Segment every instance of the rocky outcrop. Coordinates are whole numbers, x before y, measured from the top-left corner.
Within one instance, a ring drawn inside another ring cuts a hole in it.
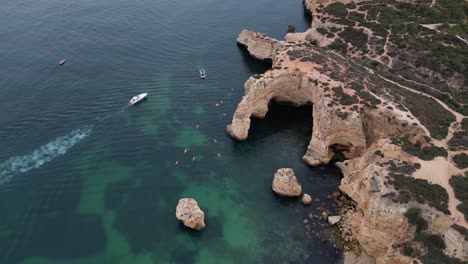
[[[250,126],[250,117],[264,118],[268,110],[268,106],[271,100],[275,100],[281,102],[286,102],[298,106],[304,105],[310,103],[309,97],[307,93],[306,87],[303,87],[303,76],[285,71],[270,71],[263,76],[260,80],[252,77],[245,83],[245,94],[242,99],[237,108],[231,123],[227,127],[227,131],[230,136],[238,140],[243,140],[247,139]]]
[[[330,225],[334,225],[338,223],[341,219],[341,216],[329,216],[327,220]]]
[[[431,233],[443,236],[447,247],[447,252],[455,252],[454,256],[465,260],[468,256],[468,242],[463,240],[462,236],[455,234],[450,225],[453,223],[448,216],[430,206],[413,202],[406,195],[407,191],[395,195],[394,185],[389,184],[389,180],[395,172],[392,170],[401,170],[406,174],[412,174],[414,169],[407,169],[420,167],[417,158],[403,151],[400,147],[393,144],[387,139],[381,139],[372,144],[361,157],[345,161],[337,164],[345,176],[341,182],[340,189],[344,192],[358,204],[357,209],[348,217],[347,222],[351,229],[353,234],[367,254],[375,258],[378,263],[389,263],[387,261],[410,260],[396,251],[394,246],[404,244],[412,239],[412,229],[407,219],[404,215],[409,209],[414,207],[423,208],[426,218],[432,226],[426,233]],[[401,168],[394,164],[401,163]]]
[[[392,192],[391,187],[385,183],[385,169],[377,164],[376,161],[383,162],[383,158],[373,154],[378,149],[385,150],[385,160],[391,160],[395,158],[403,158],[399,155],[405,155],[395,146],[388,143],[388,141],[384,140],[376,143],[360,158],[350,160],[337,164],[345,175],[339,188],[350,197],[358,204],[358,209],[350,216],[349,223],[354,235],[367,254],[377,259],[386,255],[387,251],[395,244],[401,244],[410,237],[407,231],[409,227],[407,219],[403,215],[407,208],[406,206],[393,206],[393,203],[382,197],[382,193]],[[377,184],[381,192],[372,192],[373,184],[374,180]],[[411,158],[406,154],[407,159]]]
[[[272,184],[272,188],[274,192],[281,196],[290,197],[299,197],[301,193],[302,189],[301,185],[298,183],[297,179],[293,170],[289,168],[282,168],[275,173],[274,178]]]
[[[362,148],[366,146],[366,141],[359,112],[342,109],[338,107],[329,107],[333,103],[331,87],[327,87],[331,81],[327,78],[322,81],[319,79],[324,77],[322,72],[325,65],[339,75],[340,67],[346,67],[347,62],[332,54],[330,56],[336,57],[335,61],[329,59],[318,51],[310,51],[301,46],[295,48],[287,43],[272,39],[255,32],[245,30],[239,35],[238,42],[246,46],[248,50],[254,57],[269,58],[273,59],[273,69],[258,77],[251,77],[244,85],[245,93],[235,112],[231,123],[227,127],[227,133],[232,137],[238,140],[247,140],[251,117],[263,118],[268,111],[268,105],[273,100],[297,106],[313,104],[314,128],[310,144],[304,157],[304,161],[311,165],[317,165],[323,163],[328,163],[333,154],[329,147],[335,144],[346,146],[354,156]],[[294,62],[294,56],[299,56],[307,51],[309,57],[325,63],[324,65],[314,65],[310,61]],[[264,45],[275,48],[266,48]]]
[[[205,217],[204,213],[200,208],[195,200],[191,198],[184,198],[180,199],[176,209],[176,217],[186,226],[192,229],[199,231],[205,229],[205,224],[204,219]]]
[[[327,15],[313,18],[314,27],[303,33],[288,33],[284,41],[276,40],[260,33],[244,30],[237,40],[254,58],[271,61],[272,69],[264,73],[250,77],[244,85],[245,92],[226,130],[231,137],[238,140],[247,140],[252,117],[263,118],[268,111],[270,101],[279,101],[298,106],[311,105],[313,118],[313,129],[310,142],[303,157],[304,162],[312,166],[328,163],[337,152],[341,152],[348,160],[337,164],[344,174],[340,187],[356,204],[356,208],[347,210],[339,222],[339,227],[346,234],[342,237],[358,245],[378,263],[410,263],[414,257],[402,256],[403,245],[412,245],[424,249],[424,243],[413,241],[415,228],[404,214],[411,208],[421,209],[429,227],[425,233],[443,237],[446,247],[444,254],[463,260],[468,260],[468,244],[451,226],[462,214],[456,209],[460,202],[456,199],[448,182],[450,175],[466,173],[450,165],[454,153],[443,153],[454,132],[460,133],[460,123],[464,116],[452,110],[434,95],[439,89],[413,83],[392,73],[401,69],[381,70],[380,66],[375,69],[364,61],[363,50],[352,46],[362,44],[355,39],[361,30],[349,30],[324,21],[338,21]],[[360,11],[355,5],[362,5],[366,8],[375,8],[369,1],[357,1],[305,0],[306,9],[323,13],[327,6],[335,2],[341,2],[326,10],[337,15]],[[383,55],[370,54],[374,62],[391,65],[386,50]],[[340,37],[348,38],[354,43],[341,45],[330,38],[339,34],[335,32],[342,33]],[[326,49],[332,42],[343,49],[343,53]],[[440,194],[441,200],[433,201],[424,192]],[[420,184],[422,189],[414,188],[415,194],[409,191],[411,184]],[[366,46],[374,49],[380,45],[376,42]],[[447,170],[437,170],[437,176],[430,176],[440,166]],[[327,28],[327,33],[320,33],[318,27]],[[466,221],[456,222],[463,227],[468,227]],[[328,213],[323,212],[322,218],[329,219]],[[439,161],[431,162],[436,156],[441,156]],[[347,247],[353,251],[359,246]],[[375,36],[361,38],[370,40]]]
[[[254,32],[245,30],[240,33],[237,39],[238,44],[246,47],[250,54],[254,57],[261,60],[271,60],[275,52],[278,43],[275,39],[271,38],[264,34]]]

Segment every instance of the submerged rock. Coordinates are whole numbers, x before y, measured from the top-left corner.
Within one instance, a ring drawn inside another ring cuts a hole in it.
[[[327,220],[329,216],[327,212],[322,212],[322,218],[324,221],[328,221]]]
[[[305,193],[302,198],[301,202],[305,205],[310,205],[312,201],[312,199],[310,195]]]
[[[200,208],[195,200],[191,198],[184,198],[180,199],[176,209],[176,217],[186,226],[192,229],[199,231],[203,230],[205,228],[204,217],[205,217],[204,213]]]
[[[292,197],[299,197],[301,193],[302,189],[301,185],[298,183],[297,179],[293,170],[289,168],[281,168],[275,173],[272,185],[272,188],[274,192],[281,196]]]

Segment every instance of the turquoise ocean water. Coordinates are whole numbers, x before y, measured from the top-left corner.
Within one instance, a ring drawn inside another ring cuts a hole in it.
[[[319,221],[304,227],[303,220],[326,200],[326,195],[337,189],[341,175],[334,167],[309,168],[300,160],[310,138],[312,120],[310,107],[298,109],[274,105],[265,120],[253,120],[250,139],[241,143],[231,140],[223,131],[243,93],[243,83],[252,74],[264,72],[270,66],[251,59],[234,41],[243,28],[264,32],[279,39],[284,36],[288,24],[295,25],[298,31],[305,30],[310,22],[304,12],[301,1],[280,0],[236,1],[203,0],[189,1],[144,0],[136,1],[4,0],[0,9],[0,180],[0,263],[17,264],[162,263],[336,263],[341,257],[329,243],[311,233],[323,231]],[[271,192],[271,183],[274,172],[280,167],[291,167],[296,171],[305,191],[322,200],[309,207],[302,206],[298,200],[280,199]],[[207,229],[201,233],[187,230],[175,219],[175,206],[181,197],[194,197],[205,212]],[[126,104],[132,95],[149,92],[148,101],[127,109]],[[203,67],[209,77],[201,81],[197,73]],[[62,66],[56,64],[62,57],[68,61]]]

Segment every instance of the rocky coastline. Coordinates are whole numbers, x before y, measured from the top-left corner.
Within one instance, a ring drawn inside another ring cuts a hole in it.
[[[430,259],[436,259],[442,263],[461,263],[468,260],[467,217],[464,213],[464,201],[453,181],[467,176],[467,169],[459,166],[455,161],[456,157],[467,153],[465,130],[467,118],[465,112],[455,109],[426,89],[441,76],[435,70],[424,84],[417,75],[412,82],[391,68],[402,58],[395,58],[392,65],[387,64],[393,57],[373,57],[372,52],[359,50],[351,40],[344,52],[331,49],[332,38],[322,36],[319,29],[323,26],[330,30],[334,28],[343,32],[348,29],[333,22],[342,11],[347,19],[352,10],[364,10],[369,1],[357,1],[305,0],[305,7],[312,15],[312,28],[302,33],[288,33],[283,40],[276,40],[264,34],[248,30],[241,31],[236,42],[245,48],[253,58],[271,62],[272,68],[263,74],[252,76],[244,83],[245,92],[226,131],[235,140],[246,140],[249,132],[251,117],[262,118],[267,114],[269,103],[273,100],[297,106],[312,105],[313,119],[311,139],[303,157],[304,162],[311,166],[327,164],[337,152],[342,152],[347,160],[336,163],[344,175],[339,188],[350,200],[346,202],[337,200],[341,206],[341,217],[338,224],[342,241],[348,242],[344,249],[357,255],[362,250],[367,260],[377,263],[411,263],[416,260],[425,263]],[[452,89],[466,89],[463,77],[454,73],[455,82],[449,78],[446,83]],[[372,34],[368,34],[367,47],[371,46]],[[337,2],[346,8],[339,10]],[[373,61],[377,61],[378,66],[372,67]],[[390,45],[385,41],[385,48]]]

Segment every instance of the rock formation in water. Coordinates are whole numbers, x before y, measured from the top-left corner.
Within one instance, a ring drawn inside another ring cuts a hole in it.
[[[226,130],[236,140],[247,140],[252,117],[264,118],[271,101],[285,102],[295,106],[312,105],[313,129],[310,142],[302,160],[312,166],[329,163],[336,152],[342,152],[348,160],[337,164],[344,174],[339,188],[357,203],[357,208],[340,221],[348,226],[364,251],[378,263],[410,263],[415,259],[425,262],[431,260],[440,263],[460,263],[468,260],[468,202],[467,198],[468,178],[466,155],[468,148],[468,120],[467,116],[468,94],[466,66],[468,62],[466,35],[456,26],[448,27],[430,22],[441,18],[431,18],[421,10],[444,12],[454,9],[444,2],[434,1],[358,1],[306,0],[305,5],[312,15],[312,28],[303,33],[288,33],[283,42],[256,32],[243,30],[237,40],[238,44],[245,47],[254,58],[271,62],[272,68],[263,74],[251,76],[244,85],[245,92]],[[452,5],[465,5],[465,1],[454,1]],[[445,56],[457,56],[453,61],[447,60]]]
[[[195,200],[191,198],[184,198],[179,200],[179,202],[176,208],[176,215],[177,219],[181,221],[184,225],[192,229],[199,231],[205,229],[205,225],[204,220],[205,216],[203,211],[200,208]]]
[[[306,205],[310,205],[312,203],[312,199],[310,195],[305,193],[305,195],[304,193],[301,200],[302,204]]]
[[[272,184],[272,188],[274,192],[281,196],[290,197],[299,197],[301,194],[302,188],[300,184],[298,183],[297,179],[293,170],[289,168],[281,168],[275,173],[274,178]]]

